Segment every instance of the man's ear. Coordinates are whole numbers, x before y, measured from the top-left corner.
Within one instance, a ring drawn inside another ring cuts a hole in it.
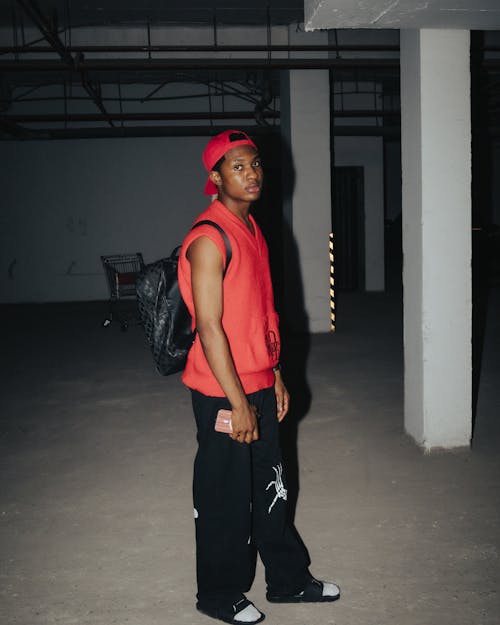
[[[209,172],[209,177],[211,181],[214,185],[218,187],[222,184],[222,180],[219,172],[213,170]]]

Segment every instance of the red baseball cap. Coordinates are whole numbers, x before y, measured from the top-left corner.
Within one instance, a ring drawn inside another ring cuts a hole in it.
[[[257,147],[247,134],[239,130],[227,130],[213,137],[208,143],[203,153],[202,157],[203,163],[207,171],[210,172],[215,164],[231,149],[238,146],[247,145],[254,147],[257,151]],[[214,195],[218,193],[217,188],[209,177],[204,189],[204,193],[208,195]]]

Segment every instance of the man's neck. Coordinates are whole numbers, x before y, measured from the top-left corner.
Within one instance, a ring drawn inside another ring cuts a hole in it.
[[[218,200],[229,210],[237,217],[243,221],[247,225],[249,225],[249,218],[251,203],[247,202],[238,202],[224,196],[219,195]]]

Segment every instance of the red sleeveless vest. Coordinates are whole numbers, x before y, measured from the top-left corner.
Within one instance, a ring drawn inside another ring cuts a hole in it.
[[[275,382],[272,367],[279,362],[280,341],[278,325],[278,316],[275,310],[267,245],[260,229],[250,215],[255,235],[250,232],[243,222],[216,199],[195,221],[212,220],[221,226],[229,238],[232,251],[232,258],[223,283],[223,311],[222,324],[227,337],[237,372],[246,394],[272,386]],[[190,388],[209,396],[223,397],[224,393],[212,372],[205,357],[199,337],[197,336],[189,353],[182,380]],[[197,237],[206,236],[218,246],[225,264],[225,247],[221,234],[210,225],[203,225],[187,233],[180,252],[178,274],[181,294],[193,319],[193,330],[196,326],[192,293],[190,264],[186,257],[187,248]]]

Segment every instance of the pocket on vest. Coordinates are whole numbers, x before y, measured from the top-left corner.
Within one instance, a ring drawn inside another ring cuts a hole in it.
[[[271,368],[279,361],[280,349],[280,338],[278,326],[278,315],[274,313],[266,317],[252,317],[249,322],[247,331],[239,333],[239,336],[229,337],[232,354],[238,373],[252,373],[262,371]]]

